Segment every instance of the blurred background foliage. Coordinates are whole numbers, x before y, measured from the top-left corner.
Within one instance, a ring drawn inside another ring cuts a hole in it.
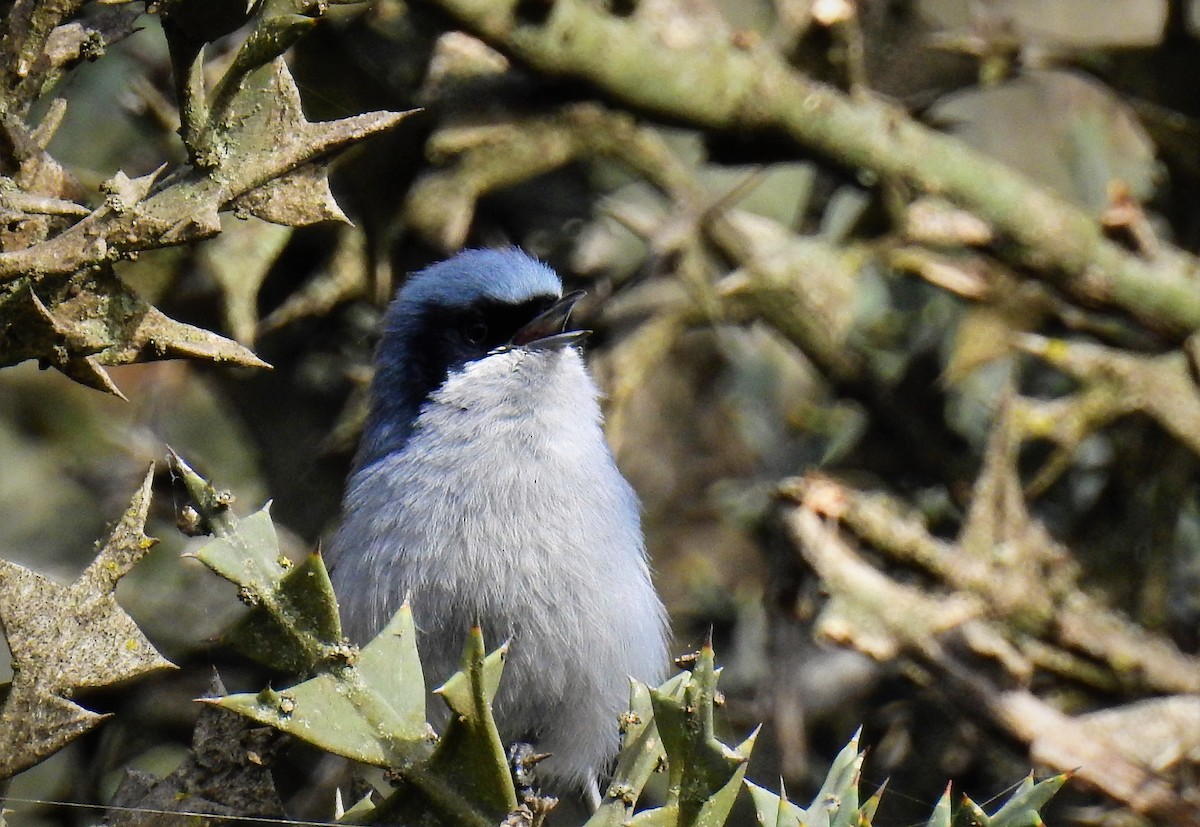
[[[291,227],[225,212],[215,239],[152,251],[114,265],[119,279],[172,318],[232,338],[274,366],[270,371],[178,360],[107,368],[127,402],[26,362],[0,371],[0,556],[65,581],[75,576],[151,461],[172,447],[253,510],[269,497],[284,547],[298,559],[332,528],[362,414],[375,334],[388,298],[407,273],[464,245],[518,244],[588,291],[576,322],[595,331],[589,348],[618,462],[643,499],[647,538],[682,653],[715,631],[730,733],[765,722],[747,778],[813,792],[837,751],[862,722],[868,785],[892,778],[877,824],[923,821],[949,779],[982,801],[1038,766],[1060,772],[1079,764],[1111,768],[1070,785],[1045,812],[1050,823],[1200,823],[1200,660],[1200,505],[1195,492],[1200,425],[1190,310],[1135,284],[1114,300],[1108,264],[1064,268],[1051,232],[1040,247],[969,198],[921,187],[942,156],[918,143],[913,175],[821,140],[809,144],[753,113],[724,127],[690,115],[696,106],[638,106],[638,86],[651,98],[664,77],[636,76],[623,87],[603,52],[593,73],[555,69],[536,57],[536,31],[557,3],[519,2],[512,32],[461,24],[471,3],[377,1],[332,8],[288,56],[307,118],[322,122],[376,110],[420,112],[342,154],[331,173],[336,202],[353,222]],[[915,120],[1005,164],[1104,231],[1127,260],[1196,273],[1191,255],[1200,247],[1200,4],[1186,0],[616,0],[586,5],[600,17],[647,32],[664,52],[713,52],[772,61],[841,90],[851,108],[886,103],[898,123]],[[147,532],[164,540],[120,585],[119,598],[151,640],[184,670],[87,699],[118,717],[9,786],[12,797],[105,801],[126,766],[166,774],[182,757],[215,661],[231,691],[257,690],[261,676],[211,642],[239,611],[231,589],[179,553],[195,546],[174,530],[176,489],[162,470]],[[60,96],[67,109],[47,151],[77,179],[84,204],[119,170],[132,178],[187,162],[160,16],[146,13],[134,34],[72,70],[33,107],[31,124]],[[292,779],[293,815],[327,814],[332,788]],[[53,807],[21,807],[15,824],[82,824],[90,815]],[[231,64],[239,32],[209,45],[206,68],[213,80]],[[1011,606],[1047,587],[1034,622]],[[719,93],[701,77],[683,87],[700,102]],[[945,566],[908,552],[924,543],[947,552]],[[875,528],[855,508],[885,503]]]

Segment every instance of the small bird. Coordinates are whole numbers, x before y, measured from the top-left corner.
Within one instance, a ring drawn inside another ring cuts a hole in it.
[[[618,470],[602,430],[598,393],[579,351],[586,331],[566,331],[567,318],[582,292],[566,294],[555,271],[516,249],[466,251],[410,276],[390,306],[376,356],[369,414],[344,499],[342,522],[326,552],[347,633],[358,644],[371,639],[409,596],[418,630],[418,645],[429,686],[437,686],[457,670],[468,629],[478,621],[490,641],[511,640],[511,649],[493,711],[505,743],[525,742],[552,756],[537,768],[548,790],[581,792],[593,805],[599,803],[599,782],[619,748],[618,716],[628,707],[630,676],[653,685],[662,680],[668,665],[666,613],[651,581],[635,493]]]

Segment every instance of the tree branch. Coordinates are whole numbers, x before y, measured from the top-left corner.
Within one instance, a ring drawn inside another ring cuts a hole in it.
[[[686,49],[672,48],[635,19],[612,17],[583,0],[551,0],[536,4],[510,0],[425,0],[447,12],[490,45],[544,73],[583,79],[613,98],[649,113],[711,129],[781,131],[796,141],[845,164],[910,184],[921,191],[945,197],[975,212],[998,232],[1001,253],[1035,270],[1083,303],[1119,306],[1152,327],[1178,338],[1200,327],[1200,292],[1197,288],[1198,261],[1183,251],[1164,245],[1154,260],[1140,258],[1104,237],[1098,219],[999,162],[921,124],[879,98],[854,99],[794,71],[767,47],[741,48],[732,43],[712,42]]]

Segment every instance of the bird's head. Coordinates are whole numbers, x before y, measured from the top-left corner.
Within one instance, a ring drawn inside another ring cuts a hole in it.
[[[489,250],[468,250],[416,273],[403,285],[386,314],[385,328],[375,356],[376,373],[371,386],[371,408],[357,463],[359,467],[404,446],[422,405],[454,373],[470,363],[518,350],[554,350],[579,344],[587,331],[565,331],[571,310],[583,292],[563,295],[561,281],[553,270],[517,249]]]

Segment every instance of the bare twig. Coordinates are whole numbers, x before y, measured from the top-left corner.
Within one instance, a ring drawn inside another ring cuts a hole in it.
[[[998,628],[982,619],[981,606],[960,593],[943,597],[930,595],[913,586],[898,583],[863,560],[809,504],[789,511],[785,520],[799,551],[830,590],[836,613],[821,618],[820,629],[828,637],[871,654],[893,657],[900,652],[920,660],[945,682],[949,695],[985,712],[1014,737],[1029,745],[1036,760],[1058,771],[1067,772],[1142,815],[1170,819],[1172,823],[1193,823],[1198,815],[1155,771],[1137,761],[1146,745],[1134,756],[1123,754],[1121,746],[1023,689],[997,690],[945,643],[957,637],[966,643],[974,657],[1001,661],[1012,671],[1014,662],[1019,669],[1021,660],[1008,651]],[[820,496],[824,506],[834,501],[827,490]]]

